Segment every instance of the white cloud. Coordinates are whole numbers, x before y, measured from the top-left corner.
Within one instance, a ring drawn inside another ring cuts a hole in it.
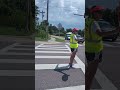
[[[76,7],[70,6],[71,12],[72,13],[78,13],[78,8]]]
[[[60,6],[63,7],[64,7],[64,0],[60,0]]]
[[[79,16],[75,16],[74,13],[79,14],[84,14],[85,10],[85,1],[83,0],[48,0],[50,1],[49,6],[49,22],[55,25],[59,24],[57,23],[62,23],[62,25],[68,28],[71,27],[84,28],[84,18]],[[46,12],[46,1],[47,0],[36,0],[36,5],[38,5],[41,11],[42,10]],[[41,15],[40,15],[39,14],[40,22],[42,17]],[[46,14],[45,12],[45,16],[44,19],[46,19]]]

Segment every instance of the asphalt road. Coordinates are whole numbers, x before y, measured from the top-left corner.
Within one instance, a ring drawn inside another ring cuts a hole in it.
[[[35,44],[36,49],[34,49],[34,44],[28,43],[24,43],[6,42],[2,41],[0,45],[0,85],[2,89],[6,90],[10,89],[15,90],[33,90],[34,84],[36,82],[35,86],[37,90],[44,90],[48,89],[53,90],[56,88],[59,90],[61,89],[65,90],[69,89],[74,90],[83,90],[84,86],[84,68],[83,68],[85,61],[85,50],[84,45],[79,44],[79,49],[77,54],[78,58],[74,61],[74,69],[68,69],[67,64],[68,66],[70,53],[69,48],[69,43],[67,42],[55,45],[50,44],[52,45],[45,44],[47,45],[42,45],[39,43]],[[108,41],[104,41],[103,60],[101,64],[100,62],[99,68],[96,74],[95,78],[93,82],[92,89],[99,90],[120,90],[120,74],[119,70],[120,66],[120,59],[119,61],[120,55],[120,39],[116,40],[118,41],[112,42]],[[36,70],[34,72],[34,66]],[[47,47],[42,47],[45,46]],[[35,75],[35,80],[34,78]]]
[[[34,51],[35,51],[34,47],[35,47],[33,43],[17,43],[9,41],[10,42],[6,41],[1,41],[0,46],[0,90],[34,90],[35,84],[34,86],[35,80],[35,71],[34,67],[35,67]]]
[[[118,38],[117,41],[113,42],[108,41],[104,41],[104,45],[103,56],[103,60],[101,64],[99,65],[99,69],[103,72],[101,73],[105,73],[104,74],[108,79],[110,81],[109,83],[104,83],[106,81],[103,81],[103,84],[108,85],[106,86],[113,86],[117,88],[117,90],[120,90],[120,69],[119,71],[120,65],[120,38]],[[111,84],[114,84],[112,85],[110,85],[110,84],[111,81]],[[112,89],[110,90],[114,90],[116,89]]]
[[[65,43],[63,43],[61,44],[45,45],[37,44],[35,50],[35,70],[36,68],[35,75],[35,90],[47,90],[45,89],[52,90],[79,90],[79,89],[83,90],[85,89],[84,84],[85,84],[84,69],[85,69],[84,64],[80,59],[81,58],[77,58],[75,59],[73,68],[70,69],[68,65],[69,61],[70,55],[69,45]],[[82,58],[84,62],[84,60],[82,57],[81,60]],[[81,48],[82,49],[84,46]]]

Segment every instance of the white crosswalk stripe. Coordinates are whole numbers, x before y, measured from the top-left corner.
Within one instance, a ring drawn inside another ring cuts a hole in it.
[[[40,70],[44,69],[42,70],[47,69],[55,69],[57,65],[60,66],[57,68],[62,69],[69,68],[69,64],[37,64],[36,63],[35,67],[36,70]],[[74,68],[80,68],[78,64],[74,64],[73,67]]]
[[[35,59],[40,59],[38,60],[43,59],[56,59],[54,60],[61,59],[68,59],[69,61],[71,51],[70,51],[68,46],[66,45],[39,45],[35,47],[35,52],[36,56],[35,54]],[[69,64],[37,64],[39,63],[35,64],[35,70],[44,70],[48,69],[48,70],[52,69],[53,70],[58,68],[59,69],[64,69],[69,68]],[[77,90],[77,88],[83,90],[85,90],[85,85],[81,85],[77,87],[72,88],[74,87],[70,87],[56,88],[52,90],[74,90],[72,89],[76,90],[75,89]],[[84,70],[83,72],[85,73],[85,65],[83,65],[83,63],[79,62],[81,65],[80,65],[77,63],[73,64],[73,68],[77,69],[78,67],[78,69],[81,68],[81,70]],[[47,56],[45,55],[46,56],[41,56],[37,55],[39,54],[42,53],[47,54]],[[49,53],[53,53],[53,56],[49,56]],[[64,56],[59,56],[59,54],[63,54],[63,55]],[[64,54],[66,54],[69,53],[66,57]],[[48,51],[43,51],[45,50],[50,50]],[[74,58],[77,59],[78,59],[78,57]],[[47,90],[51,90],[53,89],[49,89]],[[67,51],[64,51],[65,50]]]
[[[64,53],[62,54],[66,53],[70,53],[71,52],[59,51],[60,52],[52,51],[35,51],[35,53],[46,53],[44,54],[49,53]]]
[[[79,46],[86,46],[83,44],[79,44]],[[70,45],[70,43],[65,43],[68,45]]]
[[[25,57],[21,58],[20,58],[22,55],[27,56],[32,56],[34,57],[34,45],[26,44],[19,43],[15,43],[13,44],[8,46],[0,50],[0,56],[1,58],[4,54],[4,57],[0,59],[0,64],[4,63],[3,64],[7,67],[1,67],[3,68],[7,68],[3,70],[0,70],[0,76],[34,76],[34,68],[33,70],[31,69],[29,70],[25,68],[24,67],[24,66],[25,64],[30,65],[35,63],[36,62],[32,59],[28,59],[28,57],[24,58]],[[14,66],[14,65],[18,64],[19,64],[23,66],[23,67],[19,66]],[[12,67],[13,66],[13,68],[9,69],[9,67]],[[29,52],[29,51],[33,51],[33,52]],[[20,69],[15,69],[18,68]],[[9,54],[9,58],[8,56]],[[25,52],[26,51],[28,52]]]
[[[35,50],[40,50],[40,51],[35,51],[35,53],[44,53],[45,55],[46,53],[58,53],[59,54],[59,53],[70,53],[70,51],[69,51],[68,47],[66,45],[39,45],[35,47]],[[65,59],[65,58],[68,58],[69,60],[70,56],[38,56],[38,55],[35,55],[35,58],[39,58],[40,59],[40,58],[52,58],[52,59],[60,58],[60,59]],[[60,51],[44,51],[44,50],[60,50]],[[63,48],[63,46],[64,46],[64,48],[66,48],[66,49],[60,49],[60,48]],[[63,50],[68,50],[68,51],[65,51],[63,52]],[[49,66],[53,64],[49,64]],[[59,48],[59,49],[56,49],[56,48]],[[45,47],[47,47],[46,49]],[[41,64],[42,66],[43,64]],[[59,46],[59,47],[58,47]],[[42,50],[42,51],[41,50]],[[37,65],[37,64],[36,64]],[[40,64],[39,65],[40,65]],[[79,67],[80,68],[80,67]],[[84,72],[84,71],[83,72]]]

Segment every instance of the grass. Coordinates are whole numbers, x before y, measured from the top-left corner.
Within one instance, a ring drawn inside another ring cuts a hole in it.
[[[20,36],[26,36],[31,34],[31,32],[25,32],[24,28],[23,30],[22,28],[21,31],[16,31],[16,28],[14,27],[0,27],[0,35],[7,35]]]
[[[56,38],[55,38],[57,42],[65,42],[65,40],[64,39]]]
[[[39,38],[41,37],[35,37],[35,41],[46,41],[49,40],[45,38],[43,39]]]
[[[39,36],[35,36],[35,41],[48,41],[50,39],[50,35],[46,40],[46,38],[42,38]]]

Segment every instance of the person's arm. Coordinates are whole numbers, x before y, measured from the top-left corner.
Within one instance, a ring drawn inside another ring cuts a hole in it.
[[[74,38],[76,41],[80,41],[75,34]]]
[[[93,25],[94,29],[96,33],[97,34],[102,37],[103,37],[114,34],[119,32],[120,28],[120,27],[118,27],[114,30],[113,31],[103,32],[100,27],[98,23],[95,21]]]
[[[105,32],[101,32],[101,31],[97,29],[96,32],[98,35],[103,37],[117,33],[120,31],[120,27],[119,27],[117,28],[116,29],[116,30]]]

